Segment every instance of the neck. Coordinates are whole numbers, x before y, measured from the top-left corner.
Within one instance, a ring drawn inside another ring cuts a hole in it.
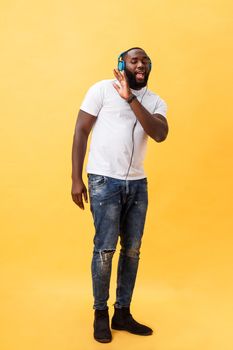
[[[146,85],[141,87],[137,87],[133,86],[135,87],[130,86],[131,89],[136,90],[141,90],[146,87]]]
[[[146,85],[142,87],[130,87],[132,90],[139,91],[144,89],[147,88],[147,85]]]

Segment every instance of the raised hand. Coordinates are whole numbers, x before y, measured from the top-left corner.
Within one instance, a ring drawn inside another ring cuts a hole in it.
[[[116,78],[120,84],[120,87],[118,84],[114,83],[113,84],[114,87],[122,98],[127,100],[132,94],[129,86],[127,77],[124,71],[119,71],[118,69],[114,69],[113,71]]]

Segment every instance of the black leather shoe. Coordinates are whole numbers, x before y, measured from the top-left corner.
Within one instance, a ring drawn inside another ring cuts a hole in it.
[[[116,308],[115,306],[115,311],[112,320],[111,325],[112,329],[119,330],[124,330],[137,335],[141,335],[145,336],[150,335],[154,332],[153,331],[152,329],[146,326],[141,324],[134,320],[130,312],[130,308],[128,307]]]
[[[98,342],[105,343],[111,342],[112,338],[111,331],[109,325],[109,318],[108,309],[102,310],[97,310],[96,308],[95,312],[94,327],[94,337]]]

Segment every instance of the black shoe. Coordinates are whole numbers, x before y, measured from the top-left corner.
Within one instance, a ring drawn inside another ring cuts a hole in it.
[[[96,308],[95,312],[94,327],[94,337],[98,342],[105,343],[111,342],[112,338],[111,331],[109,325],[109,318],[108,309],[102,310],[97,310]]]
[[[150,335],[154,332],[153,331],[152,329],[146,326],[141,324],[134,320],[130,312],[130,308],[128,307],[116,308],[115,306],[115,311],[112,320],[111,325],[112,329],[119,330],[124,330],[134,334],[141,335],[145,336]]]

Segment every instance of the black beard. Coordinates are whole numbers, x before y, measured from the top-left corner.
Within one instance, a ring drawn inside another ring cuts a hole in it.
[[[136,79],[135,74],[134,74],[126,68],[125,67],[125,72],[128,79],[128,82],[131,89],[138,90],[146,86],[147,84],[148,79],[149,75],[149,71],[148,73],[145,73],[145,77],[143,82],[137,82]]]

